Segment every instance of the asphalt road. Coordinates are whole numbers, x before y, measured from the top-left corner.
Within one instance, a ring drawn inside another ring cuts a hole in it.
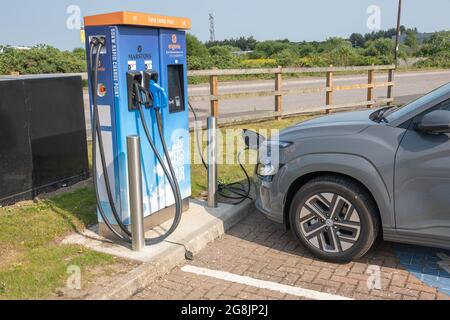
[[[398,73],[395,78],[394,96],[397,104],[404,104],[433,89],[450,81],[450,70],[444,71]],[[265,112],[274,110],[274,97],[253,97],[219,101],[219,113],[221,118],[237,118],[243,116],[250,116],[257,113],[259,115]],[[314,110],[325,104],[325,93],[315,93],[313,94],[291,95],[283,96],[283,110],[287,112],[297,112]],[[246,92],[270,90],[274,90],[274,80],[259,80],[257,81],[246,81],[224,82],[219,84],[219,93]],[[325,77],[307,77],[294,79],[284,80],[283,85],[284,89],[304,88],[325,86]],[[334,104],[342,104],[366,100],[367,90],[360,90],[342,91],[334,93]],[[351,75],[347,76],[335,76],[334,85],[348,85],[360,83],[364,83],[368,80],[366,75]],[[209,114],[210,106],[208,101],[198,101],[193,104],[200,118],[204,119]],[[209,84],[189,86],[189,96],[209,94]],[[85,92],[85,109],[87,128],[90,128],[89,99]],[[376,88],[375,93],[375,99],[386,98],[387,88]],[[387,74],[376,75],[376,82],[387,82]],[[193,120],[192,113],[189,119]],[[90,129],[87,134],[90,138]]]

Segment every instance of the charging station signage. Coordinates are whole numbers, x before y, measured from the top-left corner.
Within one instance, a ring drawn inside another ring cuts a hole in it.
[[[173,33],[172,35],[164,37],[163,40],[165,43],[163,44],[166,49],[166,55],[171,58],[184,58],[185,56],[184,46],[179,42],[179,38],[177,34]]]

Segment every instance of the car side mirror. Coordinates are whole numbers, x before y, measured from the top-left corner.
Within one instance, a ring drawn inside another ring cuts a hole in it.
[[[243,129],[243,138],[246,145],[248,149],[254,150],[258,150],[261,146],[266,140],[266,138],[256,132],[247,129]]]
[[[425,115],[417,125],[417,128],[421,131],[431,134],[435,134],[450,133],[450,111],[446,110],[435,110]]]

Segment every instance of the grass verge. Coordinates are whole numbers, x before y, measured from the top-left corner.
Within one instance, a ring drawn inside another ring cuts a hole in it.
[[[84,188],[76,191],[33,203],[18,205],[0,209],[0,299],[43,299],[53,294],[54,290],[64,285],[68,276],[67,271],[68,266],[74,265],[79,267],[82,272],[82,282],[89,280],[88,268],[92,266],[104,266],[114,264],[116,259],[111,256],[95,252],[77,245],[59,245],[57,240],[70,232],[80,231],[96,221],[95,210],[95,199],[91,188]]]

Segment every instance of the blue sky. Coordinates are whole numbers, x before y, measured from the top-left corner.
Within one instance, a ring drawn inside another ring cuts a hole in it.
[[[274,1],[262,0],[256,1],[232,0],[80,0],[0,0],[0,44],[23,45],[33,45],[39,43],[49,44],[59,48],[68,49],[81,46],[79,32],[65,27],[69,15],[65,12],[70,5],[78,5],[83,15],[125,10],[191,17],[193,25],[192,32],[202,40],[207,40],[209,36],[209,27],[208,12],[216,12],[216,39],[253,35],[259,40],[288,38],[294,41],[309,40],[323,40],[332,36],[348,36],[353,32],[365,33],[370,31],[367,26],[368,15],[365,10],[371,5],[378,5],[381,10],[381,29],[395,26],[397,0],[278,0]],[[404,0],[403,25],[414,26],[425,32],[450,29],[450,0]]]

